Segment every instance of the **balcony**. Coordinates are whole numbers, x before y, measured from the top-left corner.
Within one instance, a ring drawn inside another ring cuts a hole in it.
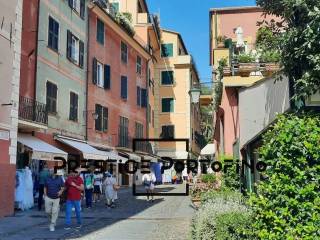
[[[19,101],[19,127],[35,127],[42,128],[47,126],[48,122],[48,113],[46,108],[46,104],[41,103],[33,99],[28,98],[23,96],[20,96]]]

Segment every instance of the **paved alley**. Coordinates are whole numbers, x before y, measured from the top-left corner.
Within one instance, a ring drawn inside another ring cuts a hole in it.
[[[81,239],[136,240],[151,239],[156,240],[164,239],[168,240],[173,239],[187,239],[188,228],[194,211],[189,196],[156,196],[154,202],[147,202],[145,196],[133,197],[131,189],[123,189],[118,193],[119,198],[117,207],[114,209],[108,209],[104,207],[103,202],[96,204],[93,209],[83,209],[83,226],[80,230],[73,228],[70,230],[64,230],[64,210],[61,211],[57,226],[55,232],[49,232],[46,216],[44,212],[39,212],[34,210],[26,212],[19,212],[13,217],[4,218],[0,220],[0,240],[18,240],[23,239],[27,240],[56,239]],[[172,193],[185,191],[185,185],[163,185],[158,187],[159,191]],[[138,193],[144,189],[137,189]]]

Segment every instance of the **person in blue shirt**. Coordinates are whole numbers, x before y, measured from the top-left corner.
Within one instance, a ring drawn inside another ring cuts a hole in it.
[[[44,190],[45,202],[45,210],[48,215],[49,215],[50,223],[49,227],[50,231],[55,231],[56,221],[57,221],[60,209],[60,198],[64,190],[64,183],[62,177],[63,173],[61,170],[57,170],[57,172],[53,174],[46,181]]]

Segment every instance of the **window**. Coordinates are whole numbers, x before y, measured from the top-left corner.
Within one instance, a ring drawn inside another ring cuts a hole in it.
[[[79,66],[82,68],[83,68],[84,60],[84,43],[80,40],[68,30],[67,33],[67,57],[70,61]]]
[[[95,129],[98,131],[103,131],[103,132],[107,131],[108,127],[108,108],[102,106],[98,104],[96,104],[95,108],[95,112],[98,116],[98,117],[95,121]]]
[[[143,124],[139,123],[136,122],[135,125],[135,137],[138,138],[143,138]]]
[[[59,39],[59,23],[53,19],[53,18],[49,16],[49,21],[48,38],[48,47],[56,51],[58,51]]]
[[[162,131],[160,135],[161,138],[174,138],[174,136],[175,126],[173,125],[165,125],[163,126],[162,127]]]
[[[126,64],[127,64],[128,58],[128,48],[126,44],[122,42],[121,43],[121,61]]]
[[[118,138],[119,140],[118,145],[119,143],[119,147],[129,147],[129,132],[128,128],[129,124],[129,119],[124,117],[120,116],[119,134]]]
[[[104,44],[104,35],[105,37],[104,23],[99,19],[97,19],[97,41],[102,44]]]
[[[145,108],[147,107],[147,90],[143,88],[140,88],[138,85],[137,90],[137,105]]]
[[[127,77],[125,76],[121,76],[121,98],[123,99],[127,99],[128,96],[127,95],[128,90],[127,89]]]
[[[69,120],[76,121],[78,120],[78,95],[72,92],[70,92],[70,107],[69,116]]]
[[[173,71],[162,71],[161,74],[161,84],[164,85],[173,85],[174,81],[174,76]]]
[[[92,71],[93,77],[92,75],[92,80],[93,84],[105,89],[110,89],[111,85],[111,69],[109,65],[103,65],[102,63],[98,62],[96,58],[94,58],[93,61],[92,67],[93,67]]]
[[[169,44],[161,44],[161,57],[173,57],[173,44],[171,43]]]
[[[46,85],[46,101],[47,111],[50,113],[56,113],[57,111],[57,85],[54,84],[50,82],[47,82]]]
[[[162,112],[174,112],[174,99],[172,98],[162,98]]]
[[[137,105],[140,106],[141,106],[141,89],[138,85],[137,90]]]
[[[113,8],[115,12],[119,12],[119,2],[114,2],[112,3],[111,4],[111,5]]]
[[[137,56],[136,68],[136,72],[140,74],[142,73],[142,60],[140,56]]]
[[[72,9],[79,14],[82,19],[84,19],[85,13],[85,0],[68,0],[69,6]]]

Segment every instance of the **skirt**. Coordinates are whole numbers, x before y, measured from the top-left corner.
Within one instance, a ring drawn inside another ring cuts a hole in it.
[[[94,188],[94,193],[99,194],[101,194],[101,189],[99,185],[95,185]]]

